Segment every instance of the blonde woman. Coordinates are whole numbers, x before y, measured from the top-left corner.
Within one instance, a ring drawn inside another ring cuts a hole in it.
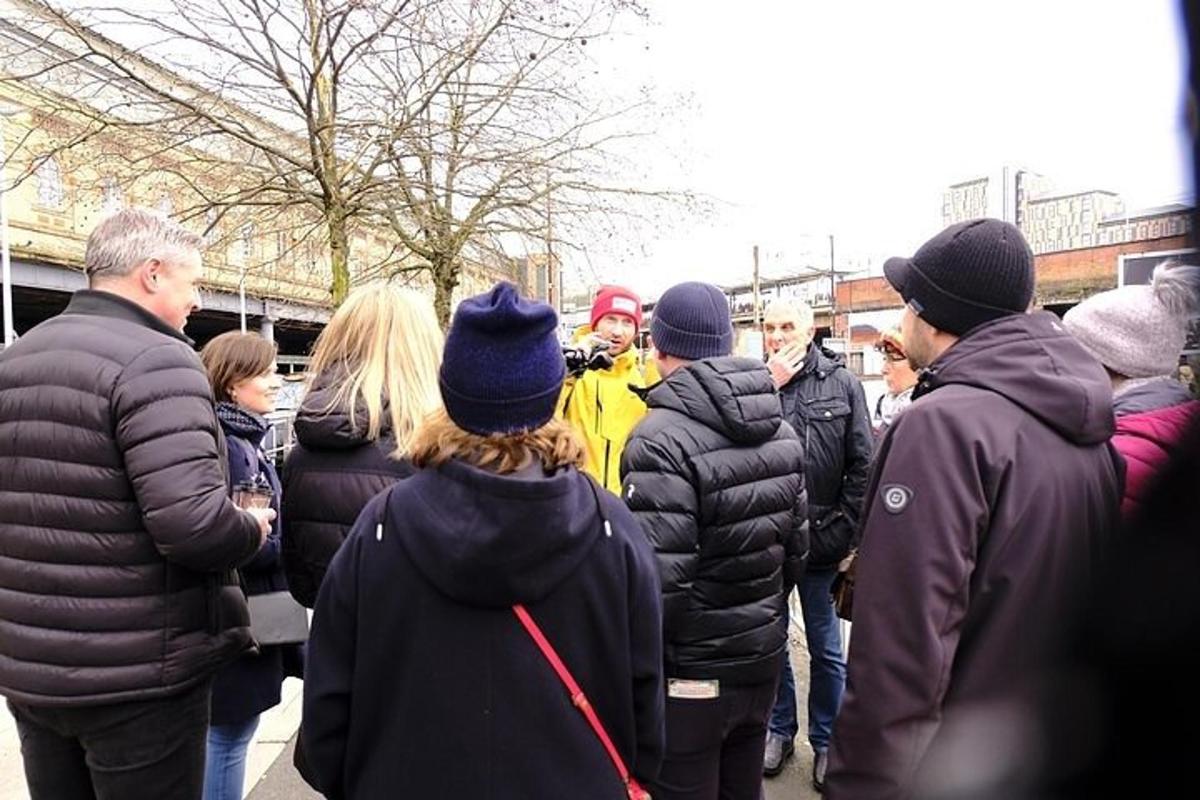
[[[296,445],[286,460],[284,474],[284,560],[290,592],[305,606],[312,607],[326,569],[366,502],[381,490],[412,472],[403,456],[415,429],[424,417],[441,405],[437,381],[443,338],[430,302],[418,293],[389,284],[366,285],[352,292],[318,338],[311,361],[312,383],[295,420]]]
[[[654,556],[646,537],[621,501],[582,472],[583,446],[566,423],[552,418],[566,371],[551,307],[522,299],[512,284],[500,284],[491,293],[463,300],[455,314],[440,374],[444,409],[425,422],[410,446],[416,474],[370,502],[331,566],[317,606],[309,648],[301,739],[312,782],[325,796],[350,799],[393,797],[605,800],[637,794],[622,788],[623,773],[641,782],[655,777],[662,756],[664,707],[660,593]],[[538,628],[589,700],[575,704],[527,624]],[[612,742],[614,758],[581,714],[593,710]]]

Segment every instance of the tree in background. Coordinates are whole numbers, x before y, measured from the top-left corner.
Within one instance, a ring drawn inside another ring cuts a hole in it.
[[[628,0],[392,0],[133,0],[126,6],[57,9],[32,0],[0,0],[21,13],[3,24],[19,31],[25,46],[6,56],[0,84],[39,88],[39,112],[63,128],[48,147],[23,154],[29,173],[44,159],[101,139],[121,142],[105,156],[124,162],[131,172],[167,172],[187,189],[172,201],[175,215],[216,227],[226,216],[281,233],[284,245],[298,249],[317,238],[328,251],[330,299],[338,304],[350,288],[351,276],[428,278],[442,324],[446,324],[465,260],[498,258],[506,247],[581,246],[622,219],[648,217],[656,203],[689,201],[688,195],[629,185],[625,169],[640,120],[653,105],[649,93],[623,100],[589,85],[588,42],[608,35],[622,19],[640,20],[644,9]],[[386,239],[386,254],[369,264],[354,252],[355,234]]]

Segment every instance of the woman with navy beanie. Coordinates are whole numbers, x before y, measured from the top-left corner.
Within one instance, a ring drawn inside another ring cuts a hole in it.
[[[319,593],[309,647],[302,738],[314,785],[328,797],[553,798],[614,798],[657,775],[663,748],[664,705],[659,584],[653,555],[638,525],[620,501],[580,471],[583,449],[566,424],[552,419],[566,371],[551,307],[523,299],[513,285],[502,282],[490,292],[461,302],[448,334],[438,381],[445,407],[427,419],[408,448],[416,474],[378,496],[367,506],[335,558]],[[571,676],[587,701],[573,702],[558,668]],[[602,737],[583,714],[594,712]]]

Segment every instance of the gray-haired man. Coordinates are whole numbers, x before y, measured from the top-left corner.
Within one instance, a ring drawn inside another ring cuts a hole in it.
[[[251,645],[245,603],[231,568],[251,557],[261,545],[274,512],[240,510],[229,501],[220,433],[206,376],[182,328],[199,302],[200,238],[152,212],[130,209],[103,221],[89,237],[84,261],[90,288],[76,293],[64,313],[34,328],[0,355],[0,692],[7,697],[20,734],[27,781],[33,800],[105,797],[200,798],[203,781],[210,674]]]

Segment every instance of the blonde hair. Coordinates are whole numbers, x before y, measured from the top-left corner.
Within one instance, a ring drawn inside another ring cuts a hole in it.
[[[438,409],[426,419],[411,440],[407,456],[416,467],[439,466],[455,457],[500,474],[512,473],[530,464],[536,457],[547,471],[566,466],[581,468],[584,462],[584,447],[571,426],[562,420],[552,419],[540,428],[509,434],[496,433],[484,436],[466,431],[457,426],[444,409]]]
[[[392,457],[402,458],[412,435],[424,417],[441,406],[438,375],[444,339],[429,300],[417,292],[389,284],[379,283],[361,286],[350,293],[317,339],[310,363],[310,373],[315,377],[328,372],[334,374],[337,388],[324,413],[347,408],[352,428],[362,429],[356,418],[361,404],[366,412],[365,431],[369,440],[377,440],[384,428],[384,410],[390,415],[391,431],[398,445]]]

